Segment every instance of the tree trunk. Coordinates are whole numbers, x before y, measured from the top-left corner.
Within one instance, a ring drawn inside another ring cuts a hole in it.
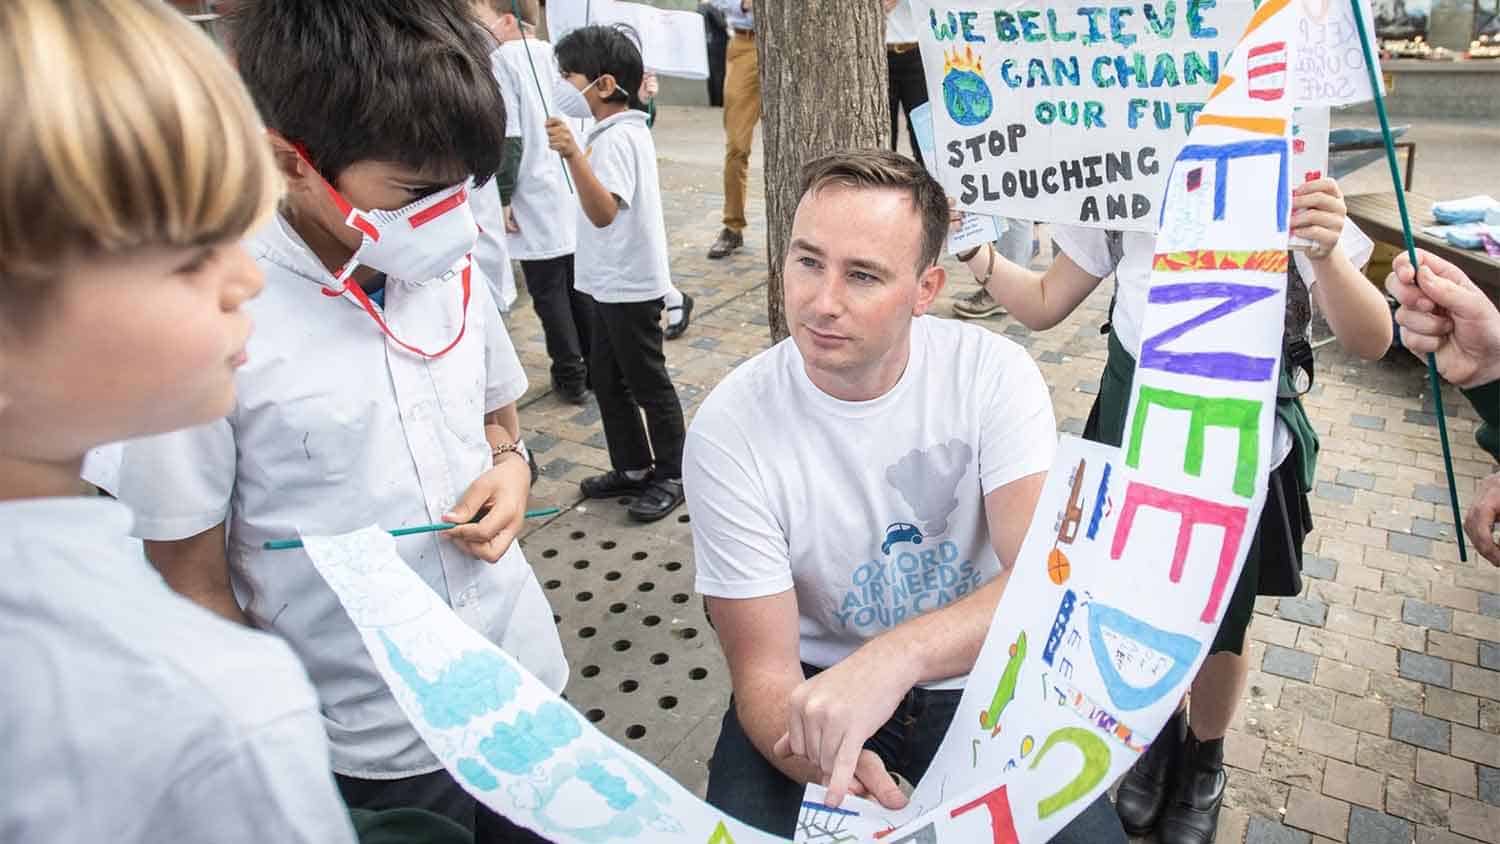
[[[769,275],[767,310],[773,343],[787,337],[782,288],[782,266],[799,197],[799,170],[805,161],[839,149],[881,147],[889,145],[889,118],[884,35],[884,8],[880,0],[758,0],[754,5],[762,97],[765,186]]]

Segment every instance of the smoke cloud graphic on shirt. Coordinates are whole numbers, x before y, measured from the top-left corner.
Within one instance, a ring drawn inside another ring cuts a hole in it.
[[[956,438],[923,450],[912,450],[886,470],[886,481],[899,492],[910,507],[926,536],[939,536],[948,531],[947,519],[959,505],[956,494],[959,483],[967,472],[973,452],[970,445]]]

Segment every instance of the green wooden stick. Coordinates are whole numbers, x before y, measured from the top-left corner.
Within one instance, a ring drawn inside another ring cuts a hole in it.
[[[1388,117],[1377,73],[1377,63],[1359,0],[1351,0],[1355,26],[1363,51],[1373,99],[1378,117],[1402,226],[1405,248],[1415,275],[1419,265]],[[1466,547],[1443,403],[1440,378],[1434,355],[1430,352],[1427,356],[1427,369],[1435,406],[1457,544],[1461,561],[1467,562]]]
[[[545,95],[542,88],[527,41],[525,29],[526,25],[519,10],[518,0],[512,0],[513,15],[516,19],[517,27],[521,33],[521,38],[523,45],[523,51],[526,55],[533,79],[536,85],[543,108],[545,116],[552,117],[546,108]],[[564,177],[570,194],[575,193],[566,161],[562,159],[561,163]]]
[[[459,525],[452,523],[436,523],[425,525],[401,528],[389,530],[389,534],[396,537],[435,532],[446,531]],[[303,542],[299,539],[294,540],[278,540],[266,541],[263,545],[264,550],[287,550],[303,547]],[[526,511],[525,518],[529,519],[550,516],[561,512],[561,508],[555,507]]]

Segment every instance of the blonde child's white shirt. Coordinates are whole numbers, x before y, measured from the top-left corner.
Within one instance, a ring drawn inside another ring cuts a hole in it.
[[[575,258],[575,288],[602,303],[643,302],[661,298],[672,288],[655,148],[645,113],[631,108],[596,122],[586,135],[585,154],[597,180],[619,200],[619,208],[611,224],[600,229],[590,222],[577,201],[578,231]]]
[[[509,312],[517,297],[517,288],[504,223],[504,209],[501,202],[497,179],[491,178],[482,187],[475,187],[471,179],[469,191],[471,210],[480,229],[473,252],[474,263],[484,277],[492,298],[501,311]]]
[[[439,522],[470,484],[492,465],[482,416],[516,401],[527,388],[526,378],[485,284],[474,282],[464,338],[439,360],[425,360],[391,343],[348,293],[336,299],[323,294],[333,280],[279,215],[246,244],[267,278],[263,294],[246,305],[257,326],[247,348],[249,360],[236,377],[237,403],[226,421],[125,444],[119,479],[119,497],[136,511],[136,535],[149,540],[185,539],[228,520],[228,560],[236,594],[254,625],[281,635],[302,660],[320,696],[337,773],[386,780],[440,769],[390,694],[338,600],[302,550],[264,551],[266,540],[347,532],[374,523],[386,529]],[[548,604],[517,542],[495,565],[474,558],[437,532],[397,539],[399,554],[468,624],[498,644],[554,690],[561,690],[568,672]],[[388,279],[383,314],[395,336],[422,349],[439,350],[456,336],[462,319],[459,277],[418,283]]]
[[[226,621],[172,592],[130,537],[131,515],[124,505],[100,497],[0,502],[0,557],[7,573],[0,581],[0,661],[5,665],[6,691],[0,698],[0,775],[8,797],[0,802],[0,842],[291,842],[299,844],[352,844],[355,836],[333,780],[316,697],[303,669],[282,640]]]
[[[914,617],[948,606],[1001,573],[991,540],[983,497],[1012,482],[1049,468],[1058,441],[1050,395],[1036,364],[1019,345],[978,326],[924,315],[912,321],[911,354],[904,374],[890,391],[872,401],[846,402],[827,395],[810,380],[796,343],[787,339],[739,366],[714,389],[695,416],[685,440],[684,478],[693,531],[697,592],[721,598],[752,599],[794,590],[798,607],[800,659],[824,669],[844,659],[866,641]],[[962,688],[964,676],[922,685],[931,688]]]
[[[1150,232],[1128,231],[1121,233],[1122,256],[1117,267],[1113,264],[1105,229],[1065,225],[1050,226],[1052,239],[1059,249],[1083,271],[1101,279],[1114,272],[1116,278],[1114,308],[1109,320],[1117,339],[1134,360],[1138,360],[1142,339],[1142,325],[1149,292],[1156,235]],[[1374,243],[1353,222],[1346,219],[1338,243],[1355,267],[1362,269],[1371,256]],[[1277,418],[1273,442],[1273,465],[1279,465],[1290,452],[1293,442],[1284,422]],[[1301,251],[1293,251],[1300,277],[1310,290],[1317,280],[1312,263]]]
[[[552,98],[552,82],[561,75],[550,43],[529,37],[523,41],[508,41],[491,52],[491,65],[505,101],[507,121],[506,137],[522,139],[522,157],[510,206],[519,231],[506,234],[511,257],[521,261],[544,260],[574,253],[577,245],[578,199],[563,175],[565,166],[559,154],[549,148],[546,120],[557,113]]]

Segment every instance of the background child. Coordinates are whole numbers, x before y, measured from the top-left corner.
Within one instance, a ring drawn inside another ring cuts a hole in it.
[[[1292,198],[1291,234],[1313,240],[1317,246],[1294,256],[1287,288],[1283,366],[1267,498],[1252,545],[1208,658],[1191,686],[1191,713],[1181,709],[1121,782],[1116,805],[1127,832],[1140,836],[1155,828],[1161,844],[1196,844],[1213,841],[1227,780],[1223,764],[1223,738],[1232,719],[1250,668],[1244,646],[1256,594],[1295,595],[1299,591],[1302,544],[1312,525],[1307,496],[1312,487],[1318,441],[1300,401],[1295,370],[1305,363],[1307,379],[1300,391],[1310,387],[1312,358],[1307,333],[1314,302],[1346,350],[1368,360],[1378,359],[1390,347],[1391,315],[1381,294],[1357,269],[1368,260],[1373,243],[1348,221],[1341,193],[1333,179],[1321,179],[1297,187]],[[1108,360],[1084,437],[1118,446],[1122,440],[1157,238],[1150,232],[1115,232],[1071,226],[1052,226],[1052,238],[1060,253],[1045,273],[1032,272],[1000,256],[991,245],[969,258],[968,265],[1002,307],[1035,331],[1061,323],[1111,272],[1115,275],[1115,299],[1110,319]]]
[[[536,0],[474,0],[474,12],[499,44],[490,56],[491,67],[506,103],[506,147],[520,149],[514,191],[508,204],[505,235],[511,255],[519,261],[542,328],[551,365],[550,375],[553,391],[568,404],[585,404],[588,392],[589,325],[592,319],[591,299],[576,290],[574,280],[577,210],[561,158],[548,148],[546,119],[558,113],[551,92],[560,77],[551,45],[528,34],[523,39],[522,26],[537,24]]]
[[[681,463],[685,429],[681,405],[665,364],[661,318],[663,298],[671,286],[655,150],[645,113],[634,108],[644,69],[637,45],[620,29],[592,25],[571,31],[556,47],[561,76],[584,99],[597,122],[587,135],[587,152],[579,148],[570,128],[558,117],[548,121],[549,146],[567,160],[581,210],[575,268],[577,289],[594,299],[590,373],[601,414],[613,470],[582,481],[581,490],[587,498],[636,496],[629,508],[630,518],[643,522],[658,521],[682,503]]]
[[[150,557],[176,589],[227,615],[278,633],[298,652],[318,689],[340,790],[351,807],[421,807],[449,816],[489,842],[537,840],[477,804],[432,756],[389,692],[338,600],[302,551],[263,551],[266,540],[344,532],[374,523],[387,529],[449,520],[459,528],[398,539],[398,552],[465,621],[504,648],[553,689],[562,688],[567,671],[549,606],[514,538],[521,527],[530,481],[514,405],[527,383],[486,285],[473,278],[469,261],[477,231],[466,198],[471,179],[482,185],[498,167],[504,128],[504,105],[487,63],[488,42],[461,0],[382,0],[332,4],[261,0],[240,6],[231,21],[231,39],[244,80],[265,116],[278,167],[289,188],[278,215],[249,241],[250,252],[267,276],[267,289],[252,310],[260,327],[238,379],[239,398],[225,422],[126,445],[119,494],[138,511],[137,528]]]
[[[171,592],[130,539],[131,513],[115,500],[75,497],[84,451],[103,443],[208,422],[230,410],[251,321],[241,306],[262,289],[262,274],[236,241],[272,211],[281,186],[259,120],[233,72],[212,44],[174,11],[154,0],[12,0],[0,5],[0,96],[9,116],[0,126],[0,389],[8,399],[0,414],[0,644],[6,679],[0,701],[0,778],[9,793],[0,803],[0,841],[79,841],[352,842],[353,832],[329,772],[329,757],[312,686],[290,650],[277,638],[225,622]]]

